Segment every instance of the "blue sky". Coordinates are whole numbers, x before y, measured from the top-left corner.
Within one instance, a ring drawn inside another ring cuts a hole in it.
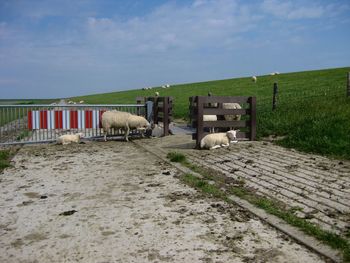
[[[193,82],[256,75],[263,75],[273,71],[286,72],[350,66],[350,1],[326,0],[322,1],[276,0],[252,1],[226,0],[163,1],[157,0],[131,1],[113,0],[57,0],[48,1],[26,0],[0,0],[0,98],[46,98],[75,96],[171,84]]]

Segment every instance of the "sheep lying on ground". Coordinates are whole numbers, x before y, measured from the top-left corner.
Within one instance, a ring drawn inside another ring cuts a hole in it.
[[[110,128],[121,129],[125,130],[125,138],[127,142],[128,140],[128,136],[130,132],[130,130],[135,129],[136,129],[142,132],[141,134],[143,138],[145,130],[150,128],[150,124],[144,117],[133,115],[127,112],[115,111],[107,111],[102,114],[102,119],[101,121],[103,129],[104,135],[104,140],[107,141],[106,135]]]
[[[223,103],[223,109],[242,109],[241,105],[237,103]],[[235,115],[224,115],[225,120],[228,121],[239,121],[241,119],[241,115],[237,114]]]
[[[70,134],[62,135],[56,139],[58,145],[59,144],[60,144],[64,145],[72,143],[80,143],[80,139],[84,137],[84,134],[82,133],[78,133],[74,134]]]
[[[200,144],[200,148],[205,148],[210,150],[222,147],[228,147],[230,142],[237,142],[237,137],[236,139],[237,131],[239,130],[231,130],[224,133],[214,133],[206,135],[201,141]]]

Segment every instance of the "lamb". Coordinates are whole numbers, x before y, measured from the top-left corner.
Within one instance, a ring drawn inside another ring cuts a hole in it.
[[[223,109],[242,109],[241,105],[237,103],[223,103]],[[241,115],[237,114],[235,115],[224,115],[225,120],[228,121],[239,121],[241,119]]]
[[[222,147],[228,147],[231,141],[232,142],[237,142],[237,137],[236,139],[237,132],[240,130],[231,130],[224,133],[214,133],[206,135],[201,141],[200,143],[200,147],[201,149],[205,148],[210,150]]]
[[[58,143],[56,144],[60,144],[64,145],[72,143],[80,143],[80,139],[84,137],[84,134],[82,133],[78,133],[74,134],[70,134],[62,135],[61,136],[57,138],[56,142]]]
[[[252,80],[255,84],[257,81],[257,77],[256,76],[252,76]]]
[[[150,128],[150,124],[144,117],[133,115],[127,112],[115,111],[107,111],[102,114],[102,119],[101,121],[103,129],[104,135],[104,140],[107,141],[106,135],[110,128],[122,129],[125,130],[125,138],[127,142],[128,140],[128,136],[130,132],[130,130],[135,129],[142,131],[141,135],[144,136],[144,132],[148,129]]]

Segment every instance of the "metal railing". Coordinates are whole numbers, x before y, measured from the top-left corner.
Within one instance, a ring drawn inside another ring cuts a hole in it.
[[[146,108],[145,104],[130,104],[74,105],[0,105],[0,145],[24,143],[47,142],[56,140],[60,135],[81,132],[88,138],[101,137],[103,132],[100,120],[101,116],[104,111],[113,110],[123,111],[142,116],[146,116]],[[121,130],[111,129],[108,134],[111,135],[120,135],[124,133]],[[137,134],[137,131],[132,132]]]

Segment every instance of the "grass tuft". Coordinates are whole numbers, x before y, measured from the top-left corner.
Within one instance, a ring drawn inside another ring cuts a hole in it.
[[[0,172],[4,169],[10,166],[9,160],[10,158],[10,151],[4,150],[0,150]]]
[[[175,152],[170,152],[167,154],[167,158],[172,162],[175,162],[182,163],[186,161],[186,158],[184,154]]]

